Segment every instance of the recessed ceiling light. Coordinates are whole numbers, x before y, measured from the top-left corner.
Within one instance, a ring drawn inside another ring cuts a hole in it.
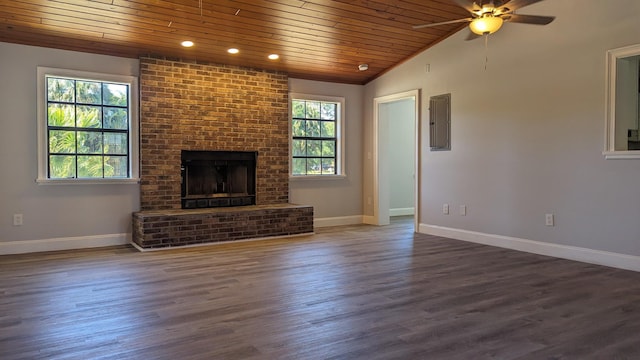
[[[369,67],[368,64],[361,64],[357,66],[360,71],[364,71],[368,70]]]
[[[195,44],[191,41],[188,40],[186,41],[181,42],[181,45],[184,47],[191,47]]]
[[[279,59],[279,55],[277,54],[272,54],[268,55],[268,58],[271,60],[275,60]]]
[[[235,48],[230,48],[226,51],[231,54],[235,54],[239,53],[239,49]]]

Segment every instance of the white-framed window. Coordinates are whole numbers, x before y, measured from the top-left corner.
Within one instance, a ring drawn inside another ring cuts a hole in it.
[[[290,173],[293,178],[329,178],[344,177],[344,140],[343,136],[345,99],[341,97],[336,97],[290,93],[290,153],[291,157]]]
[[[607,159],[640,159],[640,44],[611,50],[607,51],[606,121],[605,148],[603,153]]]
[[[81,183],[123,183],[137,182],[139,175],[138,167],[139,153],[138,126],[138,77],[76,71],[72,70],[38,67],[38,177],[37,182],[58,184]]]

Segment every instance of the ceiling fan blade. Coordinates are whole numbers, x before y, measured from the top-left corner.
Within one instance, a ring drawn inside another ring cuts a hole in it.
[[[506,21],[514,23],[521,23],[539,25],[546,25],[552,22],[556,18],[553,16],[547,16],[529,15],[513,14],[509,14],[502,17]]]
[[[449,24],[452,24],[465,22],[469,22],[473,20],[473,18],[466,18],[464,19],[460,19],[449,21],[434,23],[427,24],[417,25],[412,26],[413,29],[418,29],[427,27],[431,27]]]
[[[453,0],[456,4],[470,12],[473,12],[479,10],[480,8],[475,2],[474,0]]]
[[[505,7],[509,9],[509,11],[517,10],[517,9],[539,2],[543,0],[511,0],[502,5],[502,7]]]

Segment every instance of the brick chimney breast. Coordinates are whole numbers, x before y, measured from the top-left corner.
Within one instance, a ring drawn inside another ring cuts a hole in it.
[[[286,74],[233,66],[181,61],[162,58],[145,57],[140,59],[141,114],[140,118],[141,148],[141,211],[181,209],[181,150],[258,151],[256,173],[256,205],[287,204],[288,200],[289,143],[288,136],[288,79]]]

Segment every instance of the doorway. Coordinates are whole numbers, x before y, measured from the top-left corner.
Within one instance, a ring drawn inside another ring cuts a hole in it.
[[[373,164],[374,169],[373,190],[374,221],[376,225],[389,225],[391,215],[413,215],[414,229],[418,229],[419,213],[419,152],[419,89],[381,97],[374,98],[374,141]]]

